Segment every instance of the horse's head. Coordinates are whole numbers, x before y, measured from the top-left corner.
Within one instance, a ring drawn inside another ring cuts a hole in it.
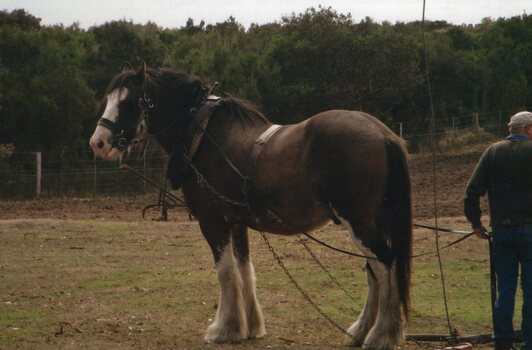
[[[186,74],[174,71],[166,68],[156,69],[148,69],[144,63],[136,72],[129,66],[113,78],[107,89],[106,95],[102,103],[105,108],[94,133],[90,140],[90,144],[96,157],[111,160],[121,159],[125,151],[138,141],[143,139],[148,132],[167,150],[172,149],[172,144],[178,140],[181,131],[185,130],[192,113],[204,102],[209,89],[199,80]]]
[[[96,157],[108,160],[114,160],[121,159],[125,151],[130,149],[131,145],[142,139],[146,131],[145,118],[148,109],[153,107],[152,102],[146,93],[147,91],[147,77],[146,66],[144,63],[139,70],[135,71],[129,66],[123,69],[121,73],[114,77],[108,87],[105,97],[101,104],[106,106],[102,115],[90,140],[90,145]]]

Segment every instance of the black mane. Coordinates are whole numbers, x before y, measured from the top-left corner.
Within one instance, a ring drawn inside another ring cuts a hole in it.
[[[172,113],[177,113],[187,111],[194,106],[199,107],[198,105],[206,98],[211,88],[203,83],[199,79],[187,74],[168,68],[160,68],[158,69],[148,68],[146,72],[146,81],[150,95],[166,98],[173,98],[177,104],[176,109]],[[228,94],[222,93],[223,103],[220,104],[220,108],[227,108],[231,116],[237,118],[241,123],[252,122],[262,122],[269,123],[269,121],[260,111],[257,106],[250,102],[239,98],[234,97]],[[108,85],[105,95],[100,104],[99,110],[104,107],[107,95],[116,89],[126,88],[134,94],[140,96],[142,92],[140,88],[141,82],[137,72],[132,70],[127,70],[115,76]]]
[[[226,96],[228,97],[224,97],[224,101],[222,105],[229,109],[231,116],[238,118],[241,123],[246,124],[246,122],[260,122],[269,123],[269,121],[260,111],[256,105],[246,100],[241,99],[230,96]]]

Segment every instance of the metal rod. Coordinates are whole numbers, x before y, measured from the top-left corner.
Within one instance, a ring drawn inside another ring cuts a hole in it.
[[[459,234],[469,234],[473,232],[471,231],[467,231],[457,230],[439,227],[432,226],[428,225],[420,224],[414,224],[412,225],[419,228],[423,228],[435,230],[442,232],[445,232]]]

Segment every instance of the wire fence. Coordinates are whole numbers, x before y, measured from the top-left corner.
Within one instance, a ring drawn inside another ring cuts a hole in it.
[[[94,159],[91,153],[81,154],[26,152],[0,153],[0,200],[10,200],[30,198],[38,196],[58,197],[95,196],[115,196],[151,193],[155,189],[138,176],[125,170],[120,170],[118,162],[112,162]],[[497,112],[452,117],[441,120],[435,134],[439,153],[473,143],[485,143],[504,136],[507,132],[507,117],[516,111],[501,111]],[[128,159],[127,163],[149,178],[162,185],[166,182],[166,166],[168,158],[162,149],[157,147],[146,156]],[[431,133],[404,133],[402,124],[391,125],[393,130],[402,135],[409,143],[411,152],[423,152],[430,147]]]
[[[125,170],[121,170],[118,163],[94,159],[91,153],[81,155],[69,155],[53,153],[28,152],[20,153],[15,152],[8,156],[0,157],[0,199],[5,200],[30,198],[38,196],[59,197],[94,196],[111,196],[137,194],[152,192],[153,188],[139,177]],[[128,159],[127,163],[158,183],[165,184],[167,156],[161,152],[139,159]]]

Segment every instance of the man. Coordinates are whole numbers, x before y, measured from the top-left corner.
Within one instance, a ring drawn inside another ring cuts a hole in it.
[[[512,323],[519,266],[521,267],[521,284],[523,291],[522,324],[522,333],[524,342],[521,349],[532,350],[532,112],[524,111],[512,116],[509,125],[510,135],[504,140],[491,145],[483,154],[467,185],[464,203],[465,215],[470,222],[476,235],[482,238],[487,238],[486,230],[482,224],[479,198],[487,192],[490,211],[490,223],[493,233],[492,258],[498,282],[498,297],[495,303],[494,314],[494,333],[495,349],[511,349],[514,336],[514,332]]]

